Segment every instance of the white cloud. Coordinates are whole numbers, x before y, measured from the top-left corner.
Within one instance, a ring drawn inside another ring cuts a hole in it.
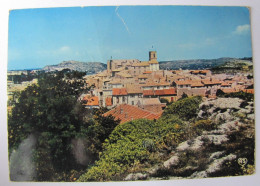
[[[248,24],[244,24],[246,25],[241,25],[237,26],[234,32],[233,33],[238,35],[247,34],[250,30],[250,25]]]

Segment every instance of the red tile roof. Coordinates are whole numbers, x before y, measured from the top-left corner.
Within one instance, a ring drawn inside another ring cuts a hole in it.
[[[143,95],[146,96],[153,96],[154,94],[154,90],[143,90]]]
[[[192,81],[191,86],[192,87],[203,87],[205,85],[203,84],[202,84],[200,80],[198,81]]]
[[[243,92],[254,94],[254,89],[244,89]]]
[[[99,106],[99,101],[97,96],[93,96],[91,97],[88,95],[83,98],[83,99],[86,103],[82,105],[91,106]]]
[[[153,113],[149,111],[145,110],[142,109],[136,106],[135,106],[124,104],[120,105],[119,105],[115,108],[105,113],[104,116],[107,116],[111,115],[115,117],[115,119],[121,119],[120,124],[127,122],[132,120],[139,119],[143,118],[151,120],[160,118],[162,112],[158,113]]]
[[[177,93],[175,88],[170,88],[170,89],[154,90],[143,90],[143,95],[146,96],[155,96],[153,95],[159,96],[172,95],[176,95]]]
[[[176,89],[172,88],[168,89],[158,90],[155,90],[155,95],[161,96],[162,95],[176,95],[177,94]]]
[[[126,88],[113,88],[112,91],[112,95],[127,95],[127,91]]]

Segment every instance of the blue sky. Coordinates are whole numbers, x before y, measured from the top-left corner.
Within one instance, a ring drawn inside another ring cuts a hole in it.
[[[252,57],[250,22],[250,13],[248,9],[244,7],[211,7],[189,6],[123,6],[117,7],[113,6],[107,7],[88,7],[33,9],[11,10],[9,16],[8,70],[34,68],[41,68],[47,65],[56,64],[68,60],[73,60],[87,62],[105,62],[112,57],[114,59],[131,59],[148,60],[148,51],[152,49],[157,51],[158,61],[181,59],[210,59],[224,57]]]

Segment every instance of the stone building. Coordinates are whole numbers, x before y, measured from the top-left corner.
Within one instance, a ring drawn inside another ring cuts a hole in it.
[[[116,74],[117,74],[124,70],[127,70],[127,73],[131,75],[138,75],[143,73],[147,71],[155,71],[159,70],[159,64],[157,60],[157,52],[155,51],[150,51],[149,54],[149,61],[141,61],[137,59],[130,59],[108,60],[107,65],[107,72],[110,73],[111,73],[112,77],[116,76]]]

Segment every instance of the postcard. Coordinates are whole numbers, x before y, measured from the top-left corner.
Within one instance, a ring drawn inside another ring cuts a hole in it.
[[[233,177],[251,175],[255,174],[255,136],[254,59],[252,53],[250,14],[250,8],[235,6],[150,6],[102,6],[20,9],[11,10],[9,15],[8,62],[7,82],[8,144],[9,171],[10,181],[21,182],[80,182],[147,181]]]

